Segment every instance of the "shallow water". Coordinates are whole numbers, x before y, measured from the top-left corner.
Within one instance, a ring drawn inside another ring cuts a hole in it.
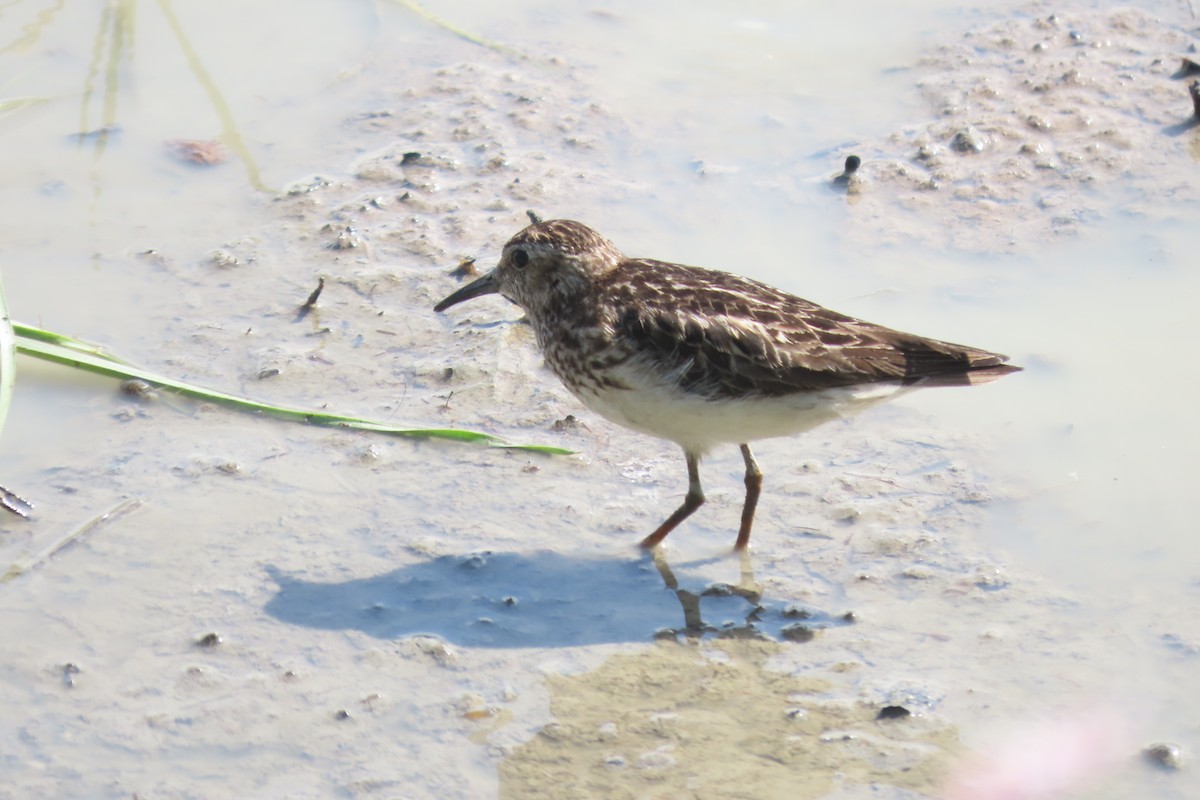
[[[1170,81],[1189,21],[1059,7],[753,4],[423,6],[451,24],[528,56],[519,59],[460,38],[402,6],[312,2],[250,13],[233,4],[74,5],[57,11],[18,1],[0,15],[0,98],[41,98],[0,116],[0,266],[14,317],[98,342],[148,368],[261,399],[426,425],[456,425],[579,450],[567,459],[293,426],[163,397],[145,404],[117,393],[113,383],[24,360],[4,439],[4,484],[39,504],[34,521],[0,520],[4,565],[52,556],[0,588],[7,634],[0,648],[0,699],[14,712],[0,729],[0,796],[632,796],[655,787],[827,797],[930,797],[970,749],[1001,753],[1004,736],[1055,718],[1063,766],[1091,797],[1195,795],[1196,775],[1153,771],[1136,758],[1142,743],[1169,739],[1196,750],[1197,549],[1187,500],[1197,435],[1183,355],[1191,350],[1195,195],[1181,180],[1197,131],[1172,128],[1190,112],[1183,81]],[[459,256],[492,258],[529,208],[590,222],[629,253],[739,271],[865,319],[1010,353],[1027,371],[980,390],[919,393],[850,422],[755,448],[768,475],[749,566],[725,556],[742,497],[736,448],[705,461],[706,507],[671,537],[666,573],[631,549],[683,494],[684,464],[673,447],[623,432],[581,410],[544,369],[513,309],[496,300],[433,316]],[[1069,105],[1093,115],[1097,148],[1048,92],[1009,94],[1007,82],[1038,71],[1089,76]],[[987,131],[992,145],[977,156],[911,158],[925,131],[964,120]],[[174,160],[164,141],[221,137],[230,159],[210,169]],[[1012,131],[986,116],[1009,97],[1054,121],[1053,133]],[[1076,172],[996,161],[1032,135]],[[863,183],[849,194],[826,185],[850,151],[864,156]],[[314,319],[293,319],[319,274],[329,281]],[[915,712],[907,728],[874,718],[892,704]],[[1126,108],[1107,80],[1129,83],[1140,100]],[[330,249],[347,225],[364,244]],[[1052,45],[1027,57],[1031,30]],[[1086,727],[1113,729],[1104,742],[1081,736]],[[928,171],[943,188],[913,188]]]

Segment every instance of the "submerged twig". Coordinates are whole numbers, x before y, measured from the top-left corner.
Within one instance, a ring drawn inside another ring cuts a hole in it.
[[[0,485],[0,507],[27,520],[31,515],[34,504],[5,488]]]
[[[324,277],[319,277],[317,286],[310,294],[306,300],[299,308],[297,320],[304,318],[315,306],[319,297],[323,290],[325,283]]]
[[[413,0],[393,0],[398,4],[435,25],[449,32],[474,44],[488,48],[503,54],[524,59],[528,57],[524,54],[506,45],[491,41],[460,28],[440,18],[426,10]]]
[[[0,583],[6,583],[33,569],[37,568],[66,548],[94,530],[103,523],[113,520],[140,507],[142,502],[136,499],[126,499],[104,513],[90,520],[79,527],[69,532],[25,562],[14,562],[0,577]]]

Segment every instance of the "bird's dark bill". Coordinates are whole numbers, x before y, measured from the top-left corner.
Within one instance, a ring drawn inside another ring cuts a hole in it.
[[[499,292],[499,287],[494,270],[487,273],[471,283],[461,288],[445,298],[434,307],[435,312],[441,312],[457,304],[476,297]]]

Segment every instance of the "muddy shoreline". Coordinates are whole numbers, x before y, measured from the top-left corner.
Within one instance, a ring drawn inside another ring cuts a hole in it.
[[[141,401],[110,392],[82,402],[90,415],[45,445],[50,464],[18,459],[24,493],[47,499],[34,526],[5,528],[15,556],[132,497],[139,507],[8,587],[0,604],[9,626],[0,699],[23,712],[7,726],[0,797],[641,797],[653,792],[718,797],[935,797],[968,751],[991,748],[1005,725],[1112,706],[1129,728],[1095,797],[1191,797],[1190,772],[1167,773],[1137,761],[1142,742],[1171,736],[1147,711],[1156,702],[1117,677],[1149,671],[1130,638],[1154,612],[1144,608],[1119,625],[1094,624],[1089,598],[1017,567],[981,543],[977,530],[1001,513],[1017,518],[1034,487],[994,471],[986,455],[1007,429],[961,430],[907,402],[761,448],[767,482],[749,567],[726,555],[742,496],[736,449],[705,462],[709,504],[673,536],[667,556],[676,587],[634,545],[684,492],[682,460],[673,446],[631,434],[587,413],[547,372],[515,308],[497,300],[437,316],[431,306],[459,284],[453,268],[472,256],[484,267],[531,210],[602,225],[622,205],[660,200],[664,190],[626,168],[655,129],[610,110],[601,77],[554,60],[518,59],[456,41],[452,65],[417,69],[377,54],[364,68],[360,108],[341,122],[345,169],[300,176],[255,207],[240,230],[222,229],[200,243],[113,255],[146,270],[148,303],[136,357],[162,371],[270,401],[427,426],[463,427],[578,451],[567,458],[289,425],[186,402]],[[824,205],[852,246],[1025,256],[1131,216],[1187,224],[1196,205],[1197,130],[1178,59],[1194,48],[1193,22],[1130,9],[1077,11],[1040,4],[963,31],[905,71],[928,101],[929,117],[851,147],[864,163],[845,194],[813,181],[809,165],[748,187],[771,201]],[[1160,678],[1187,686],[1195,615],[1181,610],[1170,621],[1182,649]],[[294,311],[323,276],[319,306],[299,322]],[[712,169],[695,180],[739,180]]]

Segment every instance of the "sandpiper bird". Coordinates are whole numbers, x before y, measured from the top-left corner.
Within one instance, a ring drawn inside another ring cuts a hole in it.
[[[640,546],[651,550],[705,501],[699,476],[699,459],[716,444],[739,443],[745,464],[745,500],[735,549],[747,547],[763,475],[748,444],[752,441],[798,433],[916,387],[984,384],[1021,368],[1006,364],[1007,356],[905,333],[843,315],[758,282],[724,272],[625,256],[599,233],[576,221],[556,220],[534,223],[509,239],[496,268],[437,303],[436,312],[481,295],[497,293],[524,309],[549,367],[584,405],[619,425],[680,444],[685,453],[690,486],[682,504]]]

